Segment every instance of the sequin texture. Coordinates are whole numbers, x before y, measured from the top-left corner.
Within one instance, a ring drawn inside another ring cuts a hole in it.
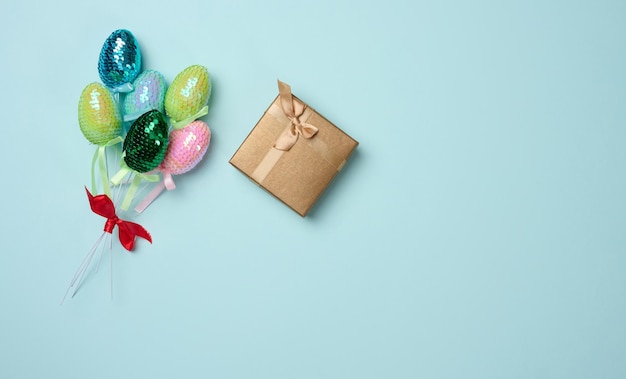
[[[163,160],[168,144],[168,125],[163,114],[157,110],[153,110],[144,114],[136,120],[131,126],[123,144],[124,158],[125,163],[132,169],[142,173],[150,171],[156,168]]]
[[[86,86],[81,93],[78,105],[78,118],[80,129],[87,140],[92,143],[98,145],[103,145],[119,135],[121,131],[122,122],[118,107],[110,91],[100,83],[93,82]]]
[[[192,116],[202,109],[208,102],[211,92],[211,83],[208,71],[204,66],[198,65],[193,65],[185,69],[175,77],[167,91],[165,98],[165,109],[167,114],[175,121],[180,121]]]
[[[138,43],[133,35],[130,31],[124,29],[120,29],[115,31],[108,37],[103,46],[100,55],[98,65],[98,72],[103,83],[108,87],[114,89],[131,82],[136,78],[140,71],[141,67],[141,55]]]
[[[157,71],[151,70],[146,70],[137,77],[133,83],[133,90],[126,94],[123,105],[123,110],[125,115],[139,115],[154,109],[164,112],[164,102],[166,89],[167,89],[165,80],[162,74]]]
[[[179,175],[188,172],[198,164],[204,156],[210,143],[211,132],[207,124],[200,120],[196,120],[185,127],[171,132],[169,138],[169,144],[163,162],[158,166],[161,171],[175,175]]]

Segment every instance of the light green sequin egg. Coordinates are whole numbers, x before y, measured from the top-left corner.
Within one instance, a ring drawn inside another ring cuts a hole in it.
[[[119,136],[121,132],[122,122],[119,110],[117,104],[109,90],[100,83],[95,82],[87,85],[81,93],[78,106],[78,119],[81,132],[89,142],[99,145],[104,145],[115,137]]]
[[[166,93],[165,100],[165,109],[168,116],[175,121],[180,121],[191,117],[200,111],[208,102],[211,92],[211,84],[208,71],[204,66],[198,65],[193,65],[188,67],[178,74],[172,82]]]

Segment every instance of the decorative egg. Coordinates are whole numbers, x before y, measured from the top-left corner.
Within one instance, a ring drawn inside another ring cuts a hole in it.
[[[175,121],[180,121],[188,118],[199,112],[208,102],[211,92],[211,84],[208,71],[204,66],[198,65],[192,65],[181,72],[175,77],[167,91],[165,98],[165,109],[167,114]]]
[[[123,87],[130,87],[129,84],[136,78],[140,71],[141,67],[141,55],[138,43],[133,35],[130,31],[124,29],[120,29],[113,32],[106,40],[103,46],[99,57],[98,70],[101,79],[104,84],[115,91],[120,91],[125,92]]]
[[[145,70],[137,77],[133,83],[133,90],[126,94],[122,107],[125,121],[134,120],[142,114],[154,109],[164,112],[164,100],[167,87],[164,77],[160,72],[152,70]]]
[[[163,172],[175,175],[179,175],[188,172],[198,164],[204,156],[209,146],[211,136],[211,132],[208,125],[201,120],[197,120],[180,129],[172,130],[169,136],[169,142],[163,162],[159,165],[159,169]]]
[[[95,82],[87,85],[81,93],[78,105],[78,118],[80,129],[83,134],[88,141],[94,144],[103,145],[121,134],[122,121],[119,110],[111,92],[101,84]]]
[[[144,114],[134,121],[129,130],[123,144],[124,160],[127,166],[136,171],[142,173],[150,171],[158,167],[163,160],[168,144],[168,125],[163,114],[157,110],[153,110]]]

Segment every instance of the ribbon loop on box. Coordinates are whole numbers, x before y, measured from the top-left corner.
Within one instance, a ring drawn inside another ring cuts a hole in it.
[[[116,225],[118,228],[120,242],[125,249],[129,251],[133,250],[136,237],[139,237],[145,239],[152,244],[151,236],[148,231],[139,224],[123,220],[118,218],[115,211],[115,207],[109,196],[105,194],[93,196],[85,186],[90,206],[93,212],[107,219],[105,223],[104,231],[111,234]]]
[[[298,119],[303,113],[306,108],[306,106],[298,100],[294,99],[289,85],[279,80],[278,82],[280,102],[283,111],[285,115],[290,121],[290,126],[279,136],[274,145],[274,148],[283,151],[288,151],[293,147],[300,136],[309,139],[315,136],[319,129],[313,125],[307,123],[303,123]]]

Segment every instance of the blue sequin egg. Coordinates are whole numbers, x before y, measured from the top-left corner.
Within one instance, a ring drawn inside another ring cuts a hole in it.
[[[126,94],[122,107],[125,121],[133,120],[137,118],[148,111],[156,109],[163,113],[164,111],[164,100],[167,88],[165,80],[163,76],[160,72],[153,70],[145,70],[137,77],[133,83],[133,90]]]
[[[98,64],[98,72],[103,83],[114,91],[122,92],[126,92],[132,89],[131,83],[138,75],[141,69],[141,55],[138,43],[133,35],[130,31],[124,29],[120,29],[113,32],[106,40],[101,51]]]

